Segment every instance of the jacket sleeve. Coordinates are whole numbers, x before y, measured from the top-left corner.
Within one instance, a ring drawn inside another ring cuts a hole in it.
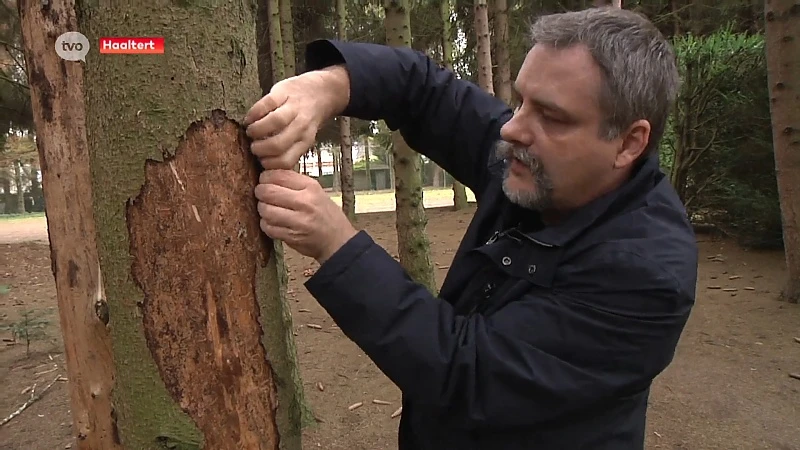
[[[618,396],[632,395],[647,389],[654,377],[670,363],[693,300],[676,293],[675,282],[642,258],[613,273],[616,261],[608,260],[608,267],[603,267],[610,280],[637,276],[647,291],[616,291],[596,298],[575,294],[529,295],[512,302],[490,316],[455,316],[451,304],[432,296],[425,288],[410,279],[399,264],[362,230],[318,270],[305,284],[346,335],[357,344],[415,405],[444,412],[458,425],[472,429],[528,426],[557,419],[578,409],[589,408]]]
[[[320,40],[308,45],[306,51],[306,70],[314,70],[337,64],[345,64],[350,77],[351,90],[350,101],[343,115],[366,120],[384,120],[390,129],[399,131],[412,149],[428,157],[478,195],[483,189],[489,157],[502,125],[511,117],[511,109],[503,102],[472,83],[457,78],[452,72],[440,67],[423,53],[405,47],[392,47],[375,44]]]

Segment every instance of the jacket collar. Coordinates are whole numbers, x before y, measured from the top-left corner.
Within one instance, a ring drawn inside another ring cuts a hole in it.
[[[564,246],[573,240],[593,225],[601,216],[627,206],[630,202],[647,194],[655,184],[660,173],[658,153],[653,153],[642,160],[630,179],[618,188],[594,200],[573,212],[566,220],[557,225],[545,227],[537,231],[526,233],[527,237],[541,245],[550,246]]]

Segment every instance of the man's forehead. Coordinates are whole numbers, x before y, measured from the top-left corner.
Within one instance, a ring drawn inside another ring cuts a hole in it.
[[[538,44],[531,49],[526,57],[514,83],[514,87],[522,97],[535,96],[555,102],[560,98],[565,98],[583,97],[585,102],[587,95],[595,99],[601,80],[601,74],[599,66],[595,63],[588,49],[584,46],[577,45],[561,49]]]

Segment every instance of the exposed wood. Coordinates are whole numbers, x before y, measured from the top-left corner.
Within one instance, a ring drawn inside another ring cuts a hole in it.
[[[77,19],[72,0],[52,4],[33,1],[19,1],[18,5],[34,122],[43,181],[42,187],[45,200],[51,253],[51,265],[55,281],[61,330],[63,338],[70,399],[70,409],[79,449],[121,449],[114,408],[111,396],[114,385],[115,373],[106,313],[106,298],[102,285],[92,202],[93,196],[85,121],[84,88],[84,72],[81,63],[61,60],[53,50],[56,38],[65,31],[77,29]]]
[[[271,245],[260,231],[255,201],[252,195],[260,172],[251,153],[244,129],[219,111],[214,111],[212,117],[191,126],[176,151],[174,159],[146,163],[145,182],[139,195],[127,208],[134,280],[144,293],[141,309],[145,337],[161,376],[173,399],[188,412],[205,437],[206,448],[235,450],[240,448],[278,449],[279,435],[275,417],[277,390],[272,370],[261,342],[260,310],[255,289],[258,266],[265,267],[271,255]]]

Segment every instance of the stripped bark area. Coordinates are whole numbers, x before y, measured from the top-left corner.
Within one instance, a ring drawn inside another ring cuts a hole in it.
[[[191,416],[204,436],[206,449],[279,449],[279,436],[276,422],[277,392],[272,369],[261,341],[260,309],[255,289],[258,266],[266,265],[272,247],[260,230],[254,190],[259,174],[257,163],[249,152],[249,143],[243,128],[216,109],[210,118],[191,125],[172,157],[160,162],[146,161],[144,188],[126,210],[133,259],[132,274],[145,296],[141,306],[145,338],[164,382],[174,400]]]
[[[60,59],[53,50],[57,37],[64,32],[78,30],[73,1],[51,3],[19,0],[18,6],[40,163],[50,245],[52,270],[55,280],[61,329],[63,337],[72,416],[78,449],[121,449],[112,397],[115,373],[108,324],[107,306],[101,278],[92,201],[93,197],[85,120],[84,89],[84,71],[82,63]]]

